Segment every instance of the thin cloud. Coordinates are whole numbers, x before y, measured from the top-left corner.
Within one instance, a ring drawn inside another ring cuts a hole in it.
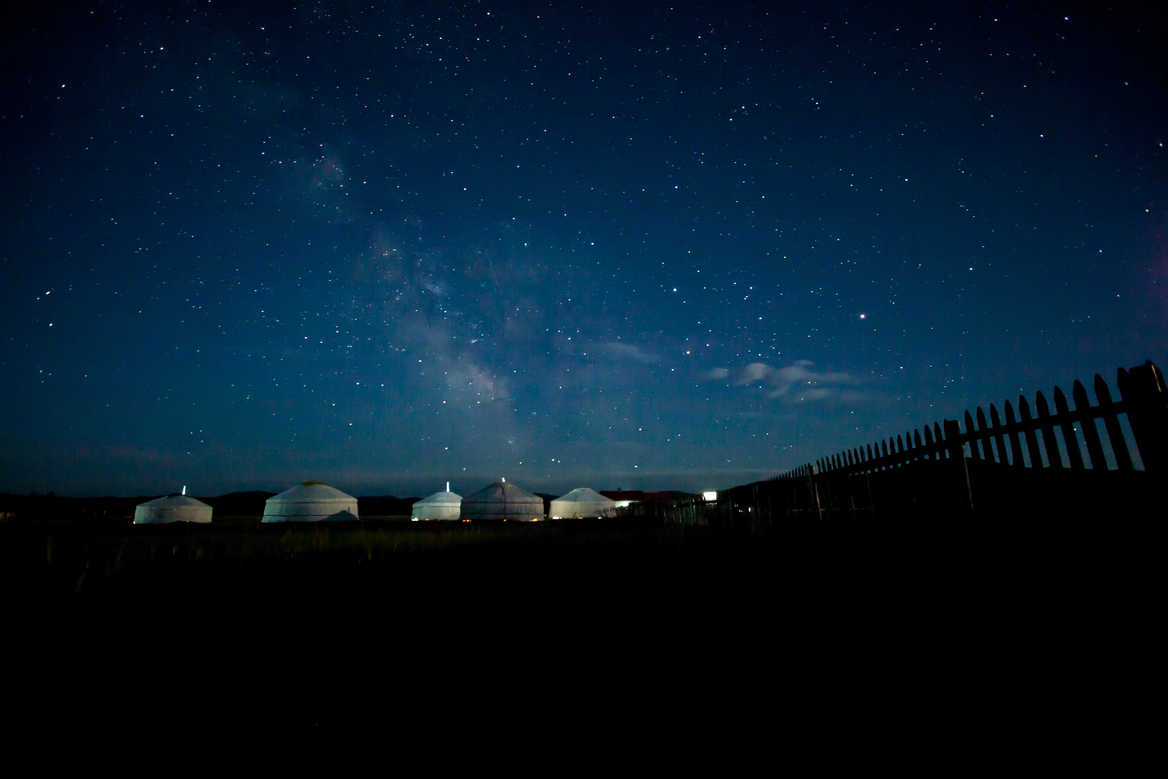
[[[659,356],[638,346],[617,341],[596,344],[591,350],[612,359],[623,360],[629,360],[646,364],[655,364],[661,361]]]
[[[748,364],[744,367],[735,383],[739,386],[747,385],[768,379],[776,370],[764,363],[756,362]]]
[[[749,363],[738,372],[734,385],[743,386],[762,384],[769,388],[767,393],[768,397],[793,402],[804,402],[840,398],[852,403],[865,397],[863,392],[849,388],[861,384],[861,379],[853,374],[843,371],[815,371],[813,362],[808,360],[798,360],[788,365],[779,368],[760,362]],[[726,378],[730,373],[725,369],[714,369],[705,375],[710,378]]]

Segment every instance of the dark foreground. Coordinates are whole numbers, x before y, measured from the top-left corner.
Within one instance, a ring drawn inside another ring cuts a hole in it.
[[[0,523],[0,570],[7,586],[37,597],[76,593],[150,599],[161,596],[203,598],[343,595],[353,599],[389,596],[399,603],[447,594],[468,598],[532,601],[619,592],[651,592],[689,599],[703,595],[748,599],[756,593],[807,587],[822,591],[872,577],[886,584],[907,577],[947,578],[966,568],[974,581],[1026,551],[1053,563],[1060,549],[1077,541],[1064,530],[1047,538],[990,531],[973,523],[907,527],[860,522],[798,523],[768,528],[670,524],[659,520],[586,520],[533,523],[419,523],[367,520],[352,523],[261,525],[256,518],[221,518],[209,525],[132,526],[123,522],[56,518]]]
[[[1038,739],[1033,722],[1062,723],[1064,736],[1140,681],[1141,618],[1154,578],[1138,534],[1084,523],[1021,532],[1018,525],[812,523],[752,529],[670,525],[655,521],[469,525],[375,521],[329,526],[260,526],[257,520],[224,518],[202,527],[143,527],[62,518],[0,523],[0,564],[8,608],[9,680],[5,727],[130,734],[193,728],[246,736],[325,729],[401,734],[420,727],[432,736],[463,727],[473,731],[592,733],[650,743],[667,735],[678,757],[718,734],[761,747],[807,730],[818,739],[863,723],[870,733],[892,725],[934,745],[965,738],[990,715],[998,739]],[[1102,663],[1109,669],[1106,684],[1095,673]]]

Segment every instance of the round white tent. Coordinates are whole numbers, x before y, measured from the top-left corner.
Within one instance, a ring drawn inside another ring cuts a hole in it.
[[[460,520],[460,509],[462,497],[450,491],[450,485],[447,481],[445,490],[434,493],[414,503],[412,509],[411,520]]]
[[[168,495],[136,505],[133,524],[162,524],[178,522],[207,523],[212,522],[212,507],[196,499],[183,495]]]
[[[544,506],[543,499],[517,485],[502,479],[464,498],[461,503],[460,518],[466,520],[491,520],[536,521],[544,518]]]
[[[328,520],[353,520],[358,519],[357,499],[339,490],[321,482],[304,482],[274,496],[266,501],[262,523],[293,522],[312,522]]]
[[[569,518],[587,518],[612,516],[615,512],[616,502],[598,493],[590,488],[575,488],[574,490],[550,502],[549,516],[554,519]]]

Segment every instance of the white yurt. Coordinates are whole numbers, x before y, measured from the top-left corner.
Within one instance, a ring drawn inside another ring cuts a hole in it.
[[[270,498],[266,502],[262,523],[293,522],[312,522],[330,520],[358,520],[357,499],[335,488],[321,482],[309,481],[292,487]]]
[[[549,515],[552,519],[607,517],[614,515],[617,503],[589,488],[581,487],[572,490],[568,493],[550,502]]]
[[[187,522],[204,524],[212,522],[212,507],[194,498],[185,495],[185,486],[181,494],[173,494],[145,502],[136,506],[133,524],[163,524],[179,522]]]
[[[434,493],[414,503],[412,508],[411,519],[415,521],[430,520],[459,520],[462,497],[450,491],[450,483],[446,482],[445,490]]]
[[[517,485],[502,479],[462,499],[461,505],[460,518],[466,520],[491,520],[534,521],[542,520],[544,516],[544,506],[543,499]]]

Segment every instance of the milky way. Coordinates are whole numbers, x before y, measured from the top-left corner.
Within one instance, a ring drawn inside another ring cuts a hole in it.
[[[322,479],[356,494],[430,494],[449,479],[464,493],[502,475],[533,490],[730,487],[982,405],[1146,360],[1168,361],[1168,167],[1163,23],[1148,16],[1069,3],[1022,11],[1004,5],[769,8],[770,3],[656,6],[481,3],[312,3],[227,9],[203,3],[80,6],[5,24],[3,277],[0,490],[157,495],[187,483],[199,495]]]

